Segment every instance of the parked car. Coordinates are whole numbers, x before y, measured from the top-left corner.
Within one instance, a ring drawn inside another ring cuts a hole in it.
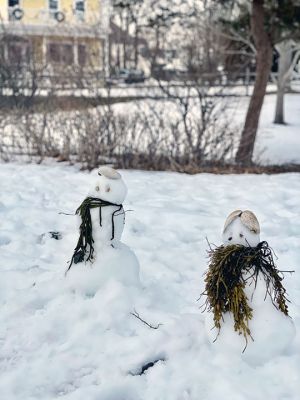
[[[158,80],[169,81],[182,81],[186,80],[190,78],[190,74],[188,70],[185,68],[176,68],[171,65],[161,64],[156,64],[152,69],[152,77]]]
[[[141,70],[130,69],[128,75],[124,78],[124,82],[129,84],[134,83],[141,83],[145,81],[145,76],[143,71]]]
[[[143,71],[142,70],[132,69],[120,69],[108,79],[107,79],[106,83],[109,85],[115,85],[121,82],[127,83],[129,83],[127,84],[144,82],[145,80],[145,76]]]
[[[125,69],[120,69],[115,75],[118,80],[123,80],[124,82],[126,78],[127,79],[130,73],[130,69],[127,69],[123,68]]]

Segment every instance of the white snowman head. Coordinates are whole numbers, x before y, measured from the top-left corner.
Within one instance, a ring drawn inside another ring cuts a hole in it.
[[[254,213],[248,210],[243,211],[241,210],[236,210],[231,213],[227,218],[224,227],[222,238],[225,245],[237,244],[240,245],[253,247],[257,246],[260,241],[260,228],[259,223]]]
[[[115,204],[121,204],[124,202],[127,192],[127,188],[119,172],[110,167],[106,166],[101,166],[98,171],[98,176],[96,181],[92,187],[88,194],[91,197],[97,198]]]

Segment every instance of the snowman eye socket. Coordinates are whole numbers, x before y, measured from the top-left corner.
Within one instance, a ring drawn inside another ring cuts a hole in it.
[[[244,236],[241,232],[239,235],[242,239]]]
[[[109,185],[106,185],[105,190],[106,192],[110,192],[111,189]]]
[[[97,185],[95,188],[96,191],[100,191],[100,187]]]
[[[228,240],[231,241],[232,239],[232,237],[229,237]]]

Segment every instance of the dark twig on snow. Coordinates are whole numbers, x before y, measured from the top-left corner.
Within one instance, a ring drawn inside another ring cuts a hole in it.
[[[157,362],[162,361],[166,361],[165,358],[162,357],[149,362],[141,366],[138,371],[133,372],[129,372],[130,375],[135,376],[140,376],[144,374],[145,374],[146,371],[154,366]]]
[[[141,318],[139,314],[135,309],[134,312],[129,313],[134,316],[134,317],[138,319],[150,328],[153,329],[158,329],[162,324],[160,323],[155,326],[152,325],[146,321]]]

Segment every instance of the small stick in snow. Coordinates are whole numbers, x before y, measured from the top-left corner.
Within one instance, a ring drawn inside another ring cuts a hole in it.
[[[158,329],[162,324],[160,323],[156,325],[158,326],[154,326],[150,324],[144,320],[140,317],[138,312],[135,309],[134,312],[129,313],[138,319],[150,328],[153,329]]]

